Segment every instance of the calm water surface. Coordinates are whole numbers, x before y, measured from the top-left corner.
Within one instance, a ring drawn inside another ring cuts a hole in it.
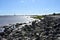
[[[28,23],[28,22],[33,20],[34,19],[29,17],[31,16],[0,16],[0,26],[11,24],[20,23]]]

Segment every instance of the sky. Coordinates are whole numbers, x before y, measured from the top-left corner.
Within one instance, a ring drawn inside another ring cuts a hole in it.
[[[45,14],[58,13],[60,12],[60,0],[0,0],[0,15],[15,15],[13,14],[20,15],[38,15]]]

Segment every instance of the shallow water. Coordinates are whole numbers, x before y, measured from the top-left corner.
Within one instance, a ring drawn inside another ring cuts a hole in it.
[[[27,23],[33,20],[34,19],[29,17],[31,16],[0,16],[0,26],[2,26],[10,24],[21,23]]]

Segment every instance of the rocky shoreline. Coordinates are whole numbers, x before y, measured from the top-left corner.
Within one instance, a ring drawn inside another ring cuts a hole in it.
[[[23,24],[25,25],[17,23],[16,25],[8,26],[3,26],[3,28],[5,28],[4,32],[1,32],[0,35],[0,40],[60,40],[59,38],[60,36],[60,18],[56,18],[45,16],[44,19],[36,20],[30,23],[32,24],[28,25],[25,23]],[[13,27],[12,28],[12,26],[13,26]]]

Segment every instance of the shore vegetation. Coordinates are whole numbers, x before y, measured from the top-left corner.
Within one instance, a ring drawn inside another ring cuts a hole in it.
[[[32,18],[39,19],[44,18],[44,16],[35,16]]]

